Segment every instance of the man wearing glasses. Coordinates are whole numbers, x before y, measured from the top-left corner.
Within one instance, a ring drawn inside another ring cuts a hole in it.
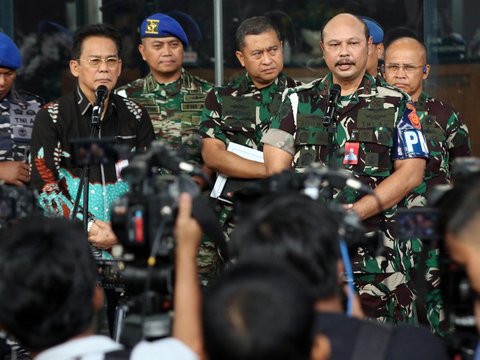
[[[429,149],[430,159],[426,166],[423,182],[412,191],[406,199],[405,206],[410,207],[426,206],[425,195],[436,185],[449,183],[451,178],[450,167],[453,161],[457,157],[469,156],[471,152],[470,141],[467,128],[458,112],[450,106],[428,95],[423,89],[423,81],[429,77],[430,67],[427,60],[427,53],[425,45],[417,39],[412,37],[402,37],[392,41],[386,50],[384,70],[385,80],[390,84],[399,88],[410,95],[415,105]],[[426,307],[426,316],[433,331],[442,335],[448,330],[440,294],[438,262],[438,249],[433,249],[428,252],[426,273],[427,293],[424,300]],[[414,247],[420,253],[421,242],[417,239],[419,245]],[[426,259],[420,259],[422,263]]]
[[[119,145],[124,145],[133,151],[145,149],[154,138],[153,128],[148,114],[144,108],[131,101],[110,92],[115,86],[122,69],[120,56],[122,44],[120,35],[111,27],[99,23],[78,29],[74,35],[70,65],[71,73],[77,78],[78,84],[74,92],[46,105],[37,115],[33,131],[31,151],[32,155],[32,186],[40,191],[39,201],[41,206],[48,215],[71,218],[82,168],[72,163],[70,141],[76,138],[89,138],[91,133],[92,113],[96,99],[96,90],[103,85],[108,90],[100,118],[97,138],[114,137]],[[109,251],[118,241],[109,224],[111,203],[128,190],[128,185],[120,179],[121,164],[103,164],[90,166],[88,220],[88,240],[97,250],[96,255],[110,259]],[[80,210],[78,217],[82,217]]]

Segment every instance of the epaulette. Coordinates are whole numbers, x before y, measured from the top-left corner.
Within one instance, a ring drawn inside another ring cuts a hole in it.
[[[15,90],[18,95],[21,96],[21,99],[26,101],[30,101],[33,100],[39,103],[40,106],[43,106],[45,103],[45,99],[37,95],[27,91],[23,90]]]
[[[140,91],[140,93],[143,89],[144,84],[144,80],[143,78],[139,78],[127,84],[117,88],[114,91],[114,93],[119,95],[123,97],[130,97],[129,95],[135,92]]]
[[[410,96],[402,90],[385,83],[376,87],[379,95],[384,97],[389,96],[401,98],[406,98],[404,99],[410,100]]]

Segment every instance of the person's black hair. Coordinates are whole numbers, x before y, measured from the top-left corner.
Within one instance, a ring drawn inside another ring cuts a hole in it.
[[[278,262],[274,263],[267,260],[256,261],[250,260],[234,264],[224,273],[206,291],[202,308],[204,345],[209,360],[309,360],[313,344],[314,300],[303,278],[285,264]]]
[[[94,313],[92,302],[94,289],[96,285],[97,268],[87,239],[81,226],[60,218],[35,218],[24,220],[3,232],[0,237],[0,327],[4,329],[30,351],[38,352],[64,342],[82,333],[91,326]]]
[[[239,26],[236,31],[236,37],[237,49],[242,50],[245,45],[244,41],[247,35],[258,35],[267,32],[271,31],[275,31],[276,34],[279,41],[281,41],[281,35],[279,30],[277,26],[272,19],[266,16],[257,16],[248,18],[242,22]]]
[[[116,44],[118,56],[121,57],[122,47],[123,47],[121,35],[119,33],[116,29],[108,25],[104,24],[91,24],[83,27],[78,28],[73,35],[72,52],[72,59],[79,59],[81,55],[82,51],[83,44],[86,39],[90,37],[104,37],[112,40]]]
[[[237,226],[232,235],[230,243],[233,258],[247,259],[253,256],[262,256],[266,258],[280,258],[292,265],[298,271],[303,274],[311,286],[317,299],[325,299],[340,293],[338,269],[338,262],[340,258],[339,237],[340,214],[329,209],[326,205],[300,194],[292,193],[291,194],[271,195],[264,197],[251,211],[251,216],[244,218]]]
[[[364,33],[367,41],[367,43],[370,36],[369,30],[367,25],[363,20],[361,17],[361,16],[349,13],[342,13],[345,14],[350,15],[356,18],[364,27]],[[328,19],[323,25],[321,29],[321,42],[323,42],[324,38],[324,30],[326,26],[333,18],[332,16],[332,18]],[[334,16],[334,17],[338,15],[340,14],[338,14]]]

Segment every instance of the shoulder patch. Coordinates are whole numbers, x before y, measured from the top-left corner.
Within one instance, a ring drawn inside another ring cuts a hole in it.
[[[54,101],[56,102],[51,102],[46,104],[44,107],[45,110],[47,110],[53,122],[53,123],[57,123],[58,119],[59,111],[59,105],[58,101]]]
[[[130,112],[134,115],[137,120],[140,121],[142,117],[143,113],[142,109],[138,104],[131,100],[122,97],[122,99]]]

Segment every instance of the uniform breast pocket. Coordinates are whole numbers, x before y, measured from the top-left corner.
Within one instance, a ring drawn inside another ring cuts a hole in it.
[[[298,128],[295,137],[295,145],[316,145],[320,146],[324,145],[328,145],[328,133],[317,128]]]
[[[245,143],[245,139],[253,139],[255,134],[255,124],[250,120],[246,119],[234,118],[236,119],[226,119],[223,123],[221,127],[222,131],[226,134],[227,138],[231,141],[241,144]]]
[[[376,129],[365,129],[359,130],[360,154],[360,160],[358,164],[354,166],[354,171],[360,173],[373,176],[388,176],[393,168],[391,157],[393,145],[393,130],[389,128],[378,128]]]

